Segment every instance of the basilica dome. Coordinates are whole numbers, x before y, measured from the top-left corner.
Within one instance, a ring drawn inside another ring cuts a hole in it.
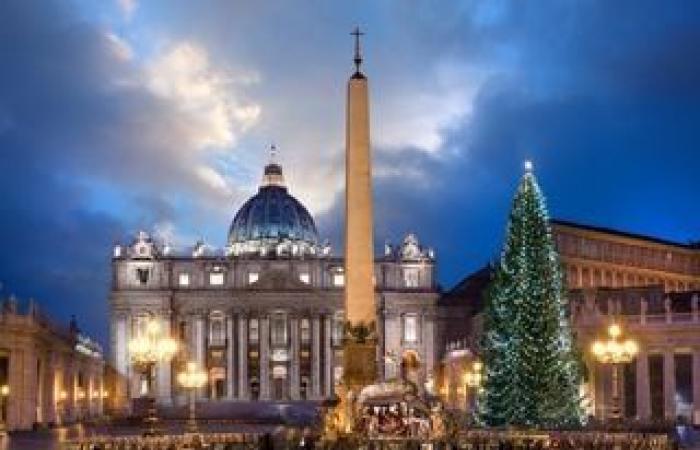
[[[264,255],[288,253],[293,254],[315,253],[319,241],[315,223],[306,208],[294,197],[289,193],[284,183],[281,165],[271,162],[265,168],[262,182],[257,194],[246,201],[236,214],[232,222],[228,237],[228,242],[233,255],[254,253]]]

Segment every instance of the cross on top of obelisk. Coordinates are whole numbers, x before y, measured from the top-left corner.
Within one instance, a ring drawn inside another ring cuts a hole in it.
[[[273,142],[270,146],[269,151],[269,159],[270,163],[276,163],[277,156],[278,154],[278,150],[275,144]]]
[[[356,72],[360,74],[360,66],[362,62],[361,50],[360,43],[360,37],[365,34],[365,33],[360,30],[359,26],[356,26],[353,32],[349,33],[355,37],[355,52],[354,61],[356,68]]]

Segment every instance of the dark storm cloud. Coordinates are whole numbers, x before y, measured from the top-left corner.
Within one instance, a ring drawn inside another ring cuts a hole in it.
[[[84,149],[70,145],[79,126],[88,126],[95,121],[92,116],[104,114],[104,107],[93,103],[93,92],[104,68],[94,64],[98,52],[94,44],[100,41],[89,28],[68,21],[63,11],[51,2],[1,2],[0,7],[0,140],[0,216],[0,234],[4,251],[0,256],[0,280],[3,284],[3,294],[37,298],[42,307],[66,323],[71,313],[77,314],[80,323],[93,334],[105,339],[104,319],[107,308],[105,296],[108,279],[108,250],[114,239],[125,234],[121,222],[107,214],[85,210],[85,200],[90,193],[75,180]]]
[[[471,25],[437,35],[447,38],[452,55],[473,55],[476,60],[494,60],[498,69],[481,85],[469,117],[459,126],[444,131],[443,151],[427,154],[413,149],[397,152],[375,147],[377,244],[387,236],[396,241],[402,232],[417,231],[424,244],[436,246],[442,279],[449,284],[497,255],[505,225],[506,214],[525,159],[533,158],[553,216],[667,237],[683,241],[700,238],[697,201],[700,190],[695,176],[700,165],[698,124],[700,120],[700,64],[695,52],[700,48],[700,11],[697,3],[690,2],[661,5],[655,2],[558,2],[550,3],[502,3],[489,19],[478,25],[473,14],[466,17]],[[441,24],[416,20],[413,25],[426,35]],[[333,231],[337,237],[340,221],[321,218]],[[337,206],[328,213],[334,217],[343,211]],[[415,172],[424,176],[417,182]]]
[[[0,215],[0,233],[4,250],[0,256],[0,280],[3,285],[3,294],[37,298],[41,305],[60,320],[66,321],[74,313],[88,331],[104,340],[106,336],[107,289],[109,284],[109,250],[116,239],[124,239],[134,224],[109,212],[109,198],[95,202],[96,186],[89,181],[97,176],[125,181],[131,179],[135,188],[125,187],[123,197],[136,199],[141,195],[137,179],[139,170],[152,177],[158,174],[143,171],[153,160],[153,153],[139,152],[144,146],[132,149],[126,136],[110,136],[112,124],[127,120],[131,114],[149,106],[135,95],[117,96],[109,82],[127,68],[115,58],[104,35],[79,19],[62,5],[51,2],[0,2],[0,163]],[[159,211],[170,213],[163,201],[149,196],[143,205],[160,205],[148,213],[150,220]],[[142,158],[136,164],[132,158]],[[138,221],[137,208],[133,210]]]

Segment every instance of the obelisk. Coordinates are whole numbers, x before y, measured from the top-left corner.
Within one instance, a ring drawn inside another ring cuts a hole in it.
[[[361,70],[360,38],[362,34],[357,27],[353,33],[355,40],[355,70],[348,82],[346,120],[346,179],[345,280],[345,310],[347,327],[343,358],[344,363],[343,382],[346,397],[345,401],[349,422],[354,420],[355,400],[362,388],[376,381],[376,315],[374,279],[373,228],[373,207],[368,94],[368,80]]]
[[[346,128],[346,196],[345,211],[346,215],[345,246],[345,298],[346,318],[352,325],[369,324],[375,321],[376,312],[374,295],[373,216],[368,91],[368,80],[361,70],[361,59],[359,38],[362,33],[357,29],[352,33],[355,37],[355,71],[348,81]]]

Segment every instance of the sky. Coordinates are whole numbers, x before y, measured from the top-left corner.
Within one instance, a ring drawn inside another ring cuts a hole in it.
[[[700,2],[628,0],[456,1],[312,1],[4,0],[0,6],[0,295],[35,299],[48,314],[65,323],[73,313],[84,331],[107,344],[111,249],[116,242],[129,242],[138,230],[146,230],[176,246],[189,246],[199,239],[223,247],[231,219],[244,201],[256,191],[271,143],[277,146],[290,191],[312,212],[321,236],[342,249],[345,88],[352,69],[352,28],[359,24],[364,30],[364,69],[370,81],[376,242],[398,242],[410,231],[437,253],[440,284],[446,289],[499,254],[511,201],[526,159],[532,160],[553,217],[686,242],[700,239]]]

